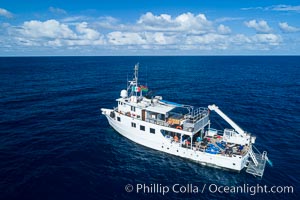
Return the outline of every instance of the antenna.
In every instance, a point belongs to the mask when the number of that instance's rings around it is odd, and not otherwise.
[[[128,82],[129,84],[128,77],[128,72],[127,74],[127,83],[126,81],[127,89],[127,93],[128,91],[128,86],[129,88]]]
[[[137,63],[134,68],[134,74],[135,78],[134,78],[136,86],[138,86],[138,75],[139,63]]]
[[[146,85],[148,88],[148,65],[146,65]]]

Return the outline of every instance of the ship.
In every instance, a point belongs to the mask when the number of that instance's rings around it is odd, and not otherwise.
[[[266,151],[260,152],[254,145],[256,140],[255,136],[245,131],[223,112],[219,107],[214,104],[206,107],[197,107],[173,102],[165,100],[160,96],[153,96],[147,86],[140,85],[138,81],[138,76],[139,64],[134,65],[133,79],[127,82],[127,89],[120,90],[120,98],[116,99],[117,103],[116,107],[110,109],[106,108],[101,108],[101,112],[107,119],[110,126],[118,133],[132,141],[143,146],[194,161],[203,165],[219,168],[231,170],[238,172],[244,171],[255,176],[262,177],[264,173],[266,162],[270,162]],[[232,127],[222,130],[218,130],[212,127],[210,117],[211,112],[215,112]]]

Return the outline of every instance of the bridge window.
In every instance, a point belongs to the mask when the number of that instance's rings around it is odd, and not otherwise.
[[[131,126],[135,128],[136,128],[136,123],[133,123],[132,121]]]
[[[121,121],[120,117],[117,117],[117,121],[121,122],[119,121]]]
[[[133,106],[131,106],[131,111],[134,111],[135,113],[135,107]]]
[[[151,128],[150,129],[150,133],[155,134],[155,129]]]
[[[145,131],[145,126],[141,125],[140,126],[140,130]]]

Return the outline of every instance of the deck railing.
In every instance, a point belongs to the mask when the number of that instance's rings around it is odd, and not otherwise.
[[[146,120],[145,118],[145,121],[151,123],[163,126],[167,127],[171,127],[170,126],[167,122],[160,120],[155,119],[151,119],[147,118]]]
[[[188,128],[184,128],[184,130],[188,130],[189,126],[193,128],[193,130],[197,130],[204,126],[205,124],[206,126],[209,120],[208,111],[206,108],[199,107],[201,108],[199,108],[190,112],[186,115],[184,117],[186,121],[182,123],[186,124],[186,127]],[[165,121],[156,119],[148,118],[146,118],[145,121],[151,123],[159,125],[166,127],[171,127],[171,125]],[[116,106],[113,110],[121,114],[128,116],[126,113],[118,112],[118,108]],[[141,118],[135,117],[134,117],[135,119],[142,120]]]
[[[192,109],[188,111],[190,112],[186,115],[185,114],[185,118],[187,118],[193,121],[194,122],[195,122],[207,115],[208,115],[208,109],[204,107],[200,107],[196,109]]]

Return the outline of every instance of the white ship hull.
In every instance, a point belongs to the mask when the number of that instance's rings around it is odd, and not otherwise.
[[[201,164],[219,168],[223,168],[232,170],[240,172],[244,167],[246,167],[249,156],[249,153],[243,155],[224,156],[217,154],[212,154],[188,148],[182,147],[180,143],[172,142],[161,134],[161,129],[174,131],[174,128],[164,127],[151,123],[115,112],[116,116],[112,118],[108,115],[114,110],[108,109],[102,109],[102,113],[106,116],[110,125],[120,134],[138,144],[160,151],[184,158],[190,159],[197,162]],[[145,132],[139,129],[140,125],[145,126]],[[155,134],[149,132],[150,128],[155,129]],[[182,133],[186,131],[175,129],[178,133]],[[131,124],[132,122],[136,124],[136,127],[132,127]],[[119,116],[120,121],[116,120]]]
[[[204,107],[196,107],[163,100],[162,96],[152,96],[147,86],[139,85],[138,80],[138,70],[139,66],[137,63],[134,68],[134,78],[128,82],[127,89],[120,90],[120,98],[116,99],[118,106],[114,109],[109,109],[101,108],[102,114],[106,116],[110,125],[119,133],[132,141],[144,146],[160,151],[192,160],[204,165],[233,170],[238,172],[247,167],[246,172],[254,175],[262,177],[264,172],[265,164],[268,159],[266,150],[262,154],[254,147],[255,137],[241,128],[215,105],[209,105],[208,108]],[[233,129],[225,129],[222,131],[214,129],[210,127],[211,123],[209,117],[210,111],[214,111],[228,123]],[[257,153],[253,152],[253,147],[255,148]],[[145,92],[147,93],[144,97]]]

